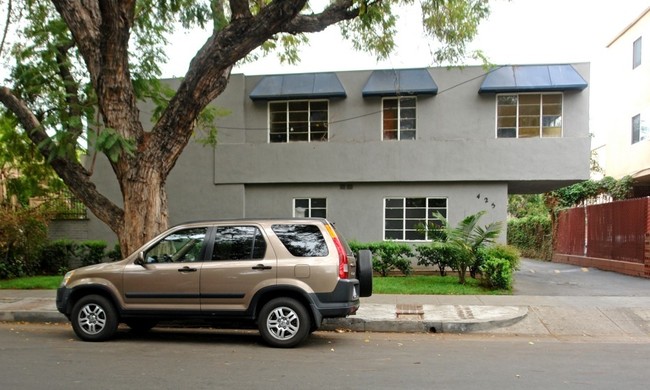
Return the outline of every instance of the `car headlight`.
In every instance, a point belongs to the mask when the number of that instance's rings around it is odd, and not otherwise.
[[[66,286],[68,282],[74,273],[74,271],[70,271],[66,273],[62,281],[60,286],[62,287]]]

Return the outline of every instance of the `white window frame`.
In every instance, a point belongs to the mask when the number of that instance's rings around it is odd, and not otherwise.
[[[425,225],[423,226],[428,226],[430,222],[434,222],[439,220],[433,217],[433,211],[444,211],[443,216],[448,219],[449,215],[449,198],[440,196],[431,196],[427,197],[423,196],[410,196],[406,197],[394,196],[388,196],[383,199],[382,218],[383,224],[382,228],[384,241],[390,241],[421,242],[430,240],[426,231],[423,238],[417,239],[407,239],[407,233],[418,231],[415,229],[407,229],[407,220],[415,220],[415,218],[408,218],[407,214],[409,209],[415,209],[407,207],[407,199],[425,199],[425,214],[424,219],[419,219],[417,220]],[[387,207],[388,200],[402,200],[402,215],[399,219],[394,217],[390,218],[386,216],[388,208]],[[401,221],[402,225],[401,229],[402,233],[402,239],[390,238],[387,237],[387,221]],[[429,207],[429,200],[445,200],[445,207]],[[393,230],[397,229],[389,229]]]
[[[303,99],[301,100],[287,100],[269,101],[267,105],[267,113],[268,117],[267,122],[268,126],[267,139],[267,143],[282,143],[305,142],[328,142],[330,138],[329,129],[329,118],[330,114],[329,99]],[[307,132],[308,140],[298,140],[294,141],[290,140],[292,128],[290,118],[291,113],[290,108],[291,103],[307,103],[308,107],[307,112],[308,117],[307,122],[308,127]],[[275,104],[285,104],[286,124],[285,133],[286,141],[272,141],[272,117],[271,106]],[[313,139],[312,124],[312,117],[313,111],[311,107],[313,103],[325,103],[327,107],[327,113],[325,123],[326,128],[325,139]],[[319,123],[323,123],[321,120]]]
[[[563,134],[564,126],[564,94],[561,92],[532,92],[530,93],[504,93],[496,95],[495,104],[495,137],[499,139],[540,138],[561,138],[565,135]],[[520,134],[520,109],[521,105],[520,100],[520,96],[526,96],[539,95],[540,98],[539,103],[540,112],[539,113],[539,127],[538,135],[535,137],[522,137]],[[499,137],[499,98],[504,96],[515,96],[517,99],[517,103],[515,117],[515,137]],[[558,126],[544,126],[544,118],[545,116],[543,111],[544,105],[544,96],[550,96],[552,95],[559,95],[561,99],[560,130],[560,134],[557,136],[544,136],[544,128],[556,127]],[[506,129],[511,127],[502,127]]]
[[[402,140],[402,132],[413,132],[413,138],[405,138],[405,140],[413,140],[417,139],[417,123],[418,101],[416,96],[398,96],[396,97],[383,97],[381,103],[381,128],[382,140],[397,141]],[[397,138],[384,138],[385,132],[384,126],[385,102],[389,100],[397,101],[397,130],[396,128]],[[415,102],[413,109],[415,110],[414,125],[414,129],[402,129],[402,101],[407,99],[412,100]],[[403,109],[411,108],[409,106]]]
[[[292,210],[294,218],[299,217],[305,217],[305,214],[299,215],[297,212],[298,207],[296,205],[297,201],[302,201],[307,200],[308,204],[305,210],[309,212],[309,217],[312,217],[314,210],[324,210],[324,214],[325,214],[322,218],[327,218],[328,212],[328,203],[326,197],[298,197],[294,198],[292,203],[293,205]],[[313,207],[313,200],[323,200],[325,203],[325,207]],[[316,218],[320,218],[320,216]]]

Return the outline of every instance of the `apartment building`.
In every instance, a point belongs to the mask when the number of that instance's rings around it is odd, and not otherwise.
[[[418,243],[428,238],[416,226],[433,218],[434,211],[443,214],[453,225],[466,216],[483,210],[487,212],[481,223],[506,220],[508,193],[540,193],[589,179],[589,63],[500,66],[490,70],[481,67],[369,70],[277,75],[233,75],[225,92],[213,104],[229,114],[217,119],[218,145],[213,149],[191,141],[167,181],[171,224],[197,219],[258,217],[328,217],[348,238],[363,241],[393,240]],[[95,175],[99,190],[119,200],[118,187],[106,162],[97,167]],[[115,241],[113,234],[91,215],[84,228],[89,238]]]
[[[594,125],[602,135],[603,145],[596,149],[605,174],[618,179],[628,175],[634,179],[634,195],[638,197],[650,195],[650,88],[650,56],[647,48],[650,44],[650,7],[643,12],[608,44],[602,59],[598,64],[599,70],[598,91],[596,103],[599,108],[594,112]]]

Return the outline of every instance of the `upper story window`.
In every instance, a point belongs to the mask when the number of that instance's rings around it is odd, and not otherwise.
[[[308,142],[328,140],[328,100],[309,100],[307,101],[295,101],[269,102],[269,124],[270,134],[269,138],[270,142],[275,143],[297,142],[304,141]]]
[[[650,139],[650,125],[649,127],[644,115],[639,114],[632,117],[632,144],[634,144],[645,140]]]
[[[391,240],[417,241],[428,239],[426,232],[420,230],[419,226],[428,226],[430,222],[437,221],[433,217],[433,213],[437,211],[444,217],[447,218],[447,198],[407,198],[400,197],[396,198],[386,198],[384,201],[384,240]]]
[[[382,116],[383,136],[383,140],[398,140],[415,139],[416,135],[416,97],[398,97],[396,98],[384,98],[382,102],[383,106]]]
[[[322,218],[326,218],[327,204],[326,198],[295,198],[294,201],[294,210],[293,217]]]
[[[562,137],[562,107],[563,95],[559,93],[540,94],[505,94],[497,96],[497,138]]]
[[[633,42],[633,69],[641,65],[642,61],[642,37],[639,37],[638,39]]]

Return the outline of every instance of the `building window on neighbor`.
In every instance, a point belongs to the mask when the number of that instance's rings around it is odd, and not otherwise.
[[[650,139],[650,126],[644,118],[649,116],[639,114],[632,117],[632,144],[634,144],[645,140]]]
[[[269,102],[269,128],[270,133],[269,140],[274,143],[328,141],[328,100],[316,100],[314,101],[295,101],[273,102]]]
[[[533,138],[562,137],[562,113],[563,95],[558,93],[551,94],[506,94],[497,96],[497,138]]]
[[[384,98],[382,103],[383,105],[382,115],[383,137],[384,140],[404,140],[415,139],[416,135],[416,97],[399,97],[397,98]]]
[[[633,69],[641,65],[642,61],[642,39],[640,36],[638,39],[633,42]]]
[[[293,216],[300,218],[304,217],[309,218],[327,218],[327,203],[326,198],[294,198]]]
[[[431,223],[436,223],[437,219],[433,217],[434,212],[438,212],[445,218],[447,218],[447,198],[436,198],[432,197],[412,198],[399,197],[395,198],[385,198],[384,203],[384,240],[414,241],[429,240],[428,233],[421,228],[427,226]]]

